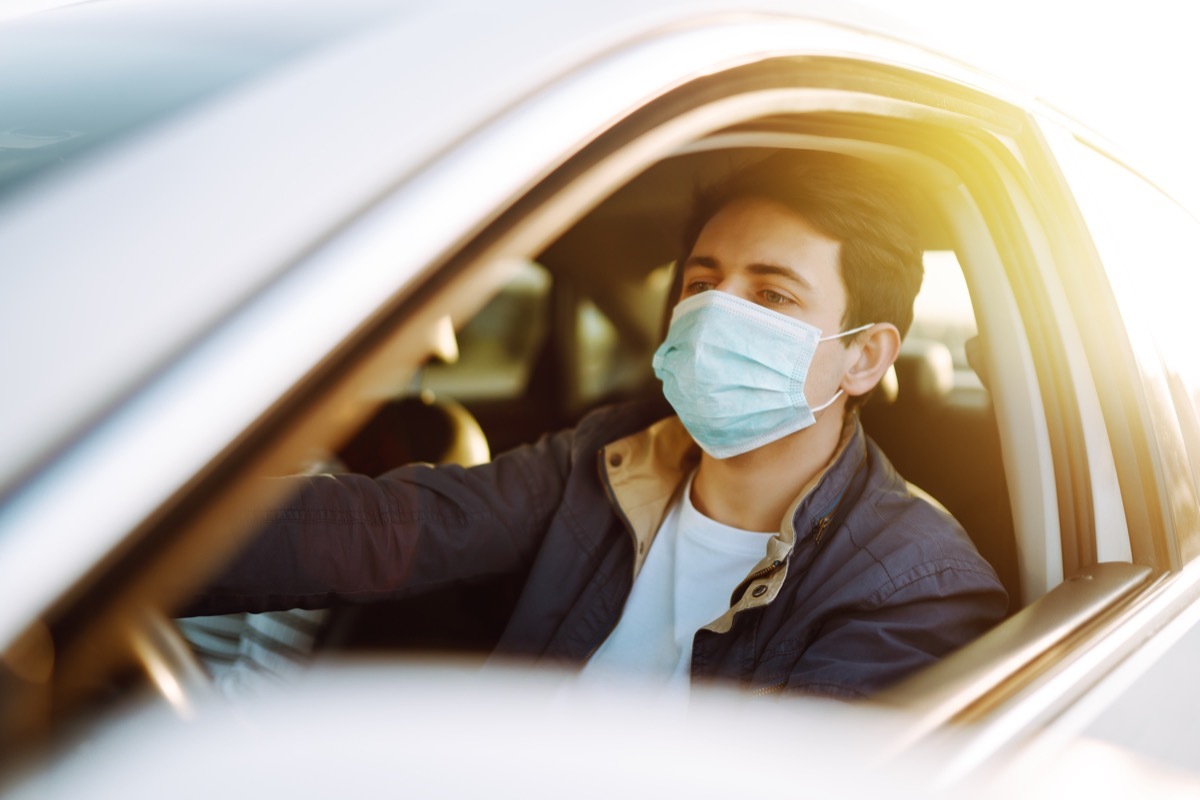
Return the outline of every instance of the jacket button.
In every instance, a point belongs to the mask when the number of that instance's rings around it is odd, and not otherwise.
[[[765,584],[761,584],[752,589],[752,597],[760,597],[767,593],[768,588]]]
[[[609,465],[612,467],[619,467],[623,461],[623,456],[619,453],[615,453],[610,456],[609,461]]]

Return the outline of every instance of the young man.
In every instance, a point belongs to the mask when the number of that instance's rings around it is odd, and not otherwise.
[[[1003,617],[1008,601],[996,576],[951,517],[910,494],[904,482],[863,432],[853,408],[873,389],[896,357],[921,278],[921,254],[901,189],[863,161],[827,154],[787,152],[734,177],[698,201],[678,272],[678,301],[654,366],[676,415],[664,418],[659,404],[617,406],[593,412],[571,431],[551,435],[475,468],[405,466],[375,479],[346,475],[296,479],[297,495],[269,523],[239,562],[192,609],[198,613],[303,608],[394,598],[489,575],[528,571],[528,579],[496,652],[582,665],[583,678],[620,668],[677,686],[714,678],[754,689],[858,697],[871,694],[969,641]]]

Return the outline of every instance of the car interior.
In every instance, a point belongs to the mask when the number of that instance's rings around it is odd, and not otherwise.
[[[955,251],[955,239],[944,212],[947,176],[901,150],[757,129],[726,133],[657,163],[622,186],[527,262],[481,311],[459,328],[451,353],[432,356],[398,395],[387,402],[331,459],[332,468],[374,475],[410,461],[470,463],[572,424],[601,404],[657,396],[661,389],[650,368],[650,358],[661,337],[669,309],[668,286],[689,201],[699,187],[782,147],[831,147],[880,160],[920,183],[928,203],[918,210],[926,254],[926,277],[914,321],[896,365],[862,411],[864,425],[917,492],[953,513],[1009,590],[1011,611],[1020,607],[1023,593],[997,419],[987,386],[971,293]],[[334,649],[400,649],[485,652],[500,634],[522,579],[514,577],[397,602],[335,610],[317,646]]]

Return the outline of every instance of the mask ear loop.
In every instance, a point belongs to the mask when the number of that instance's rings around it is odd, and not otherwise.
[[[819,342],[829,341],[859,333],[872,327],[875,323],[869,323],[852,329],[818,339]]]
[[[869,323],[847,331],[825,337],[819,338],[819,342],[829,341],[859,333],[872,327],[876,323]],[[828,408],[845,392],[839,388],[831,398],[825,403],[819,406],[811,408],[810,411],[815,414]]]
[[[815,414],[816,413],[824,410],[831,406],[844,392],[839,388],[831,398],[825,403],[817,407],[811,408],[810,411]]]

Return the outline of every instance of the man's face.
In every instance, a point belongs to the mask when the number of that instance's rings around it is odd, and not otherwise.
[[[839,243],[819,232],[791,210],[772,201],[749,198],[735,201],[722,208],[704,227],[684,265],[680,301],[704,291],[723,291],[819,328],[824,336],[839,333],[848,302],[839,267]],[[819,405],[833,396],[847,366],[847,352],[840,340],[819,345],[804,389],[810,404]]]

